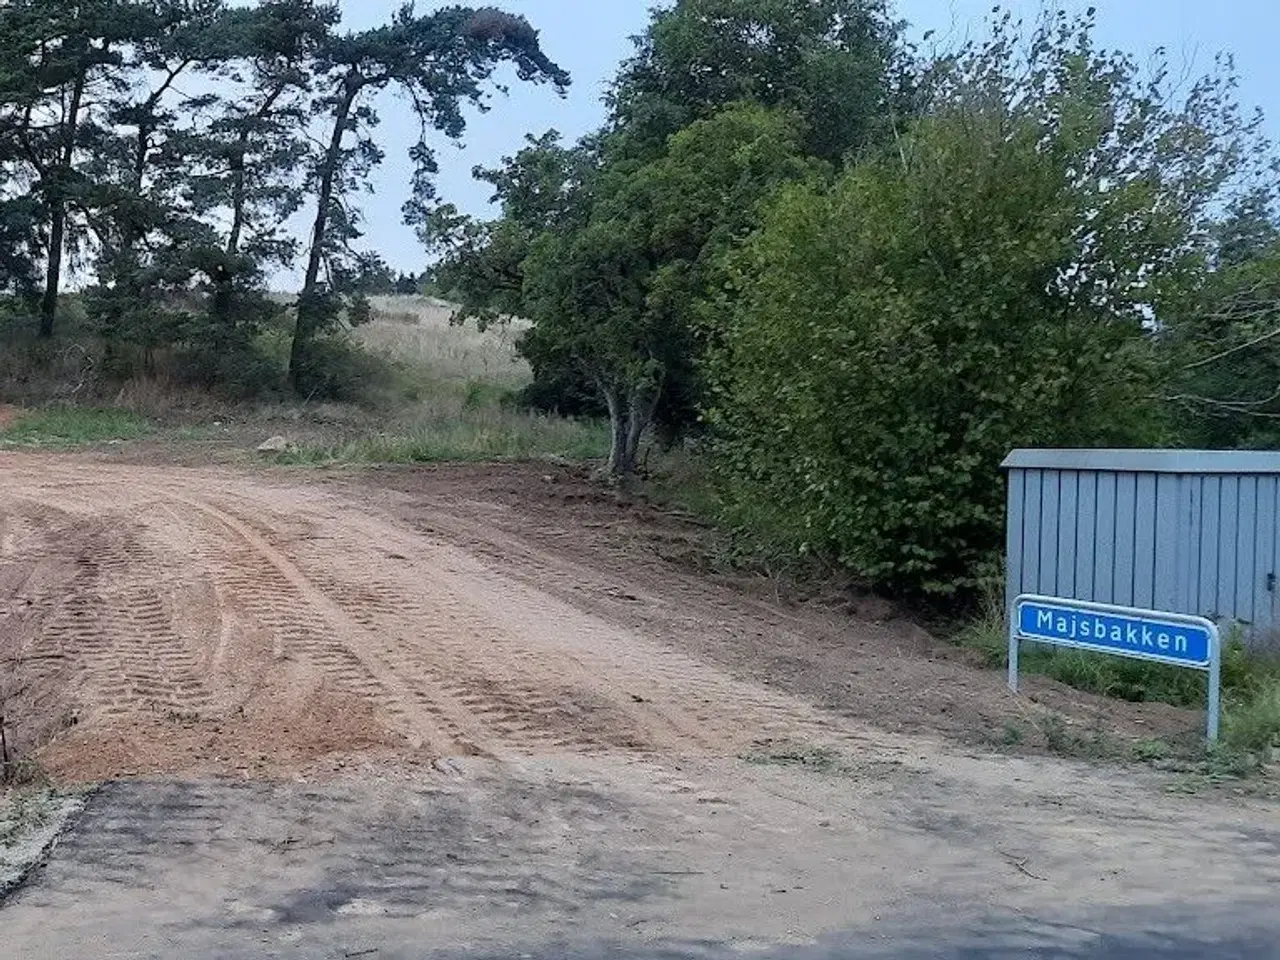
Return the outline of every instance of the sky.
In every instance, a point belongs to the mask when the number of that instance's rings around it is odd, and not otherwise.
[[[490,190],[470,177],[474,165],[493,165],[520,149],[524,136],[554,128],[572,140],[598,126],[603,119],[602,92],[619,64],[632,51],[631,37],[643,31],[653,0],[493,0],[510,12],[522,14],[540,31],[544,51],[572,74],[574,84],[563,99],[550,87],[512,83],[510,95],[495,97],[490,113],[471,115],[461,149],[443,139],[437,144],[441,173],[438,181],[441,197],[471,214],[486,214]],[[1175,66],[1186,64],[1205,73],[1219,51],[1232,54],[1241,80],[1239,96],[1245,108],[1259,107],[1266,113],[1268,135],[1280,142],[1280,58],[1275,43],[1280,34],[1280,0],[1091,0],[1097,11],[1099,44],[1144,57],[1163,46]],[[366,246],[379,251],[396,270],[419,272],[427,258],[413,232],[401,224],[400,208],[408,193],[409,165],[404,151],[417,132],[406,111],[389,98],[379,103],[388,157],[373,183],[375,194],[361,199],[366,216]],[[979,35],[995,0],[896,0],[897,16],[909,23],[913,38],[931,30],[944,40]],[[384,22],[403,0],[339,0],[346,27],[358,29]],[[1005,7],[1029,19],[1042,7],[1041,0],[1006,0]],[[1062,0],[1055,4],[1069,11],[1083,11],[1090,3]],[[443,4],[419,1],[422,10]]]

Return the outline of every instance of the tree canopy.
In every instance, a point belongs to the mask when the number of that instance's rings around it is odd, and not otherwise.
[[[1209,301],[1260,320],[1260,306],[1238,299],[1245,290],[1274,304],[1269,203],[1258,198],[1224,221],[1221,212],[1245,181],[1266,172],[1269,151],[1234,108],[1229,74],[1209,75],[1177,98],[1161,72],[1145,81],[1130,58],[1094,50],[1091,25],[1055,17],[1043,22],[1025,46],[1014,42],[1011,20],[1001,21],[990,38],[935,66],[921,114],[891,147],[852,166],[832,185],[788,187],[776,197],[760,232],[732,255],[732,291],[718,299],[726,334],[712,362],[715,397],[710,409],[733,509],[741,520],[767,513],[795,552],[824,555],[878,584],[936,594],[964,592],[995,576],[1002,541],[1003,490],[994,479],[1008,450],[1021,446],[1134,446],[1175,444],[1188,434],[1168,396],[1190,354],[1173,346],[1203,330],[1200,306]]]
[[[566,87],[569,77],[542,52],[535,29],[524,19],[490,7],[450,6],[422,14],[406,3],[384,24],[357,33],[343,31],[337,5],[323,0],[264,0],[245,6],[221,0],[98,0],[70,5],[46,0],[11,0],[0,18],[0,237],[7,239],[0,262],[0,287],[38,304],[40,335],[54,334],[68,265],[96,280],[87,297],[90,316],[112,347],[138,346],[148,358],[156,348],[182,346],[230,368],[262,320],[282,312],[264,296],[265,277],[305,252],[305,282],[295,314],[290,377],[306,390],[307,347],[343,317],[354,317],[344,298],[365,288],[375,252],[358,249],[362,222],[356,197],[385,153],[370,95],[391,87],[412,106],[421,134],[404,148],[415,170],[413,216],[434,202],[434,140],[461,137],[468,108],[484,109],[504,63],[520,80]],[[301,244],[284,226],[293,215],[314,203],[312,234]]]
[[[633,57],[622,65],[608,97],[609,123],[574,146],[565,146],[554,132],[536,139],[500,169],[479,174],[494,185],[503,216],[489,223],[451,216],[424,223],[425,239],[445,247],[437,279],[462,299],[461,317],[525,316],[536,325],[521,346],[540,381],[552,381],[570,402],[593,391],[610,417],[615,445],[608,472],[621,477],[633,470],[637,443],[656,416],[674,437],[696,426],[703,395],[698,363],[711,331],[701,328],[697,309],[717,281],[720,255],[757,226],[761,201],[782,182],[809,177],[889,135],[891,114],[906,89],[894,25],[882,4],[860,0],[686,0],[656,12]]]

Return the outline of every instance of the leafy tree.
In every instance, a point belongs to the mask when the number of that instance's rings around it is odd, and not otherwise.
[[[610,93],[611,129],[619,135],[612,148],[648,159],[663,152],[667,137],[731,104],[744,100],[787,110],[803,119],[806,152],[833,162],[884,137],[889,132],[891,111],[907,106],[907,64],[899,40],[900,26],[890,18],[885,0],[680,0],[669,8],[655,10],[650,26],[637,41],[636,55],[624,63]]]
[[[36,248],[38,205],[29,198],[11,197],[0,201],[0,292],[16,295],[29,306],[35,306],[39,298],[38,252]]]
[[[525,266],[536,240],[549,231],[564,232],[579,228],[590,211],[589,185],[597,175],[598,154],[588,142],[566,146],[554,129],[541,136],[527,135],[525,147],[496,168],[475,168],[475,177],[494,186],[491,200],[501,205],[502,217],[488,222],[460,214],[452,204],[442,205],[421,220],[418,230],[426,246],[440,257],[430,272],[430,283],[439,295],[458,304],[453,322],[475,319],[481,329],[529,314],[525,300]],[[608,415],[592,380],[576,366],[564,364],[559,356],[536,353],[525,355],[532,368],[533,382],[519,397],[526,406],[563,415],[597,417]]]
[[[591,189],[591,205],[583,224],[539,234],[523,267],[522,299],[535,326],[521,341],[520,350],[538,367],[576,370],[595,387],[609,412],[613,441],[607,471],[614,477],[633,473],[640,443],[670,383],[690,385],[692,360],[698,355],[695,304],[711,285],[720,256],[755,225],[761,202],[781,183],[814,175],[816,166],[800,154],[800,127],[794,119],[753,104],[741,104],[692,125],[671,138],[667,155],[630,173],[605,168]]]
[[[194,273],[191,251],[209,246],[214,231],[184,199],[191,176],[193,133],[179,122],[179,112],[197,115],[217,102],[215,96],[180,97],[177,86],[184,75],[201,71],[217,75],[233,57],[215,41],[226,12],[222,0],[159,0],[121,5],[117,14],[133,26],[117,45],[120,81],[85,118],[80,152],[86,157],[80,164],[87,187],[83,200],[93,219],[99,283],[90,300],[90,312],[111,345],[130,343],[143,347],[149,360],[156,349],[179,339],[183,314],[167,308],[163,298],[188,286]]]
[[[588,184],[595,178],[598,159],[588,143],[565,147],[559,132],[552,130],[540,136],[526,135],[526,146],[495,168],[475,167],[474,177],[493,186],[491,201],[501,204],[502,217],[489,223],[460,214],[450,203],[423,212],[417,221],[422,242],[440,257],[432,272],[434,284],[445,294],[459,299],[458,319],[476,319],[482,328],[524,314],[524,264],[534,240],[544,232],[569,230],[582,223],[589,208]]]
[[[1011,20],[997,22],[992,36],[934,67],[924,115],[886,154],[859,163],[830,188],[790,187],[773,206],[763,230],[732,262],[736,297],[721,304],[728,332],[714,362],[713,420],[734,514],[745,528],[774,530],[788,550],[826,555],[874,584],[936,595],[964,594],[995,573],[1002,541],[1002,490],[996,480],[1000,461],[1012,447],[1160,443],[1177,439],[1161,396],[1168,362],[1159,332],[1204,272],[1212,224],[1250,154],[1252,128],[1235,110],[1228,74],[1205,78],[1179,103],[1159,73],[1148,83],[1128,58],[1095,50],[1089,20],[1076,25],[1061,16],[1044,20],[1024,47]]]
[[[434,201],[433,177],[437,165],[427,137],[433,129],[455,139],[465,130],[464,105],[485,106],[487,83],[500,63],[512,63],[522,81],[550,81],[563,90],[569,76],[542,53],[536,32],[524,19],[490,8],[449,7],[419,15],[407,4],[384,26],[356,34],[331,37],[317,58],[318,86],[323,89],[315,107],[328,123],[327,145],[311,173],[318,200],[291,351],[290,374],[296,386],[306,379],[308,344],[338,316],[337,292],[323,282],[324,266],[338,262],[360,232],[358,213],[346,200],[384,155],[369,133],[379,119],[367,100],[372,93],[393,86],[411,102],[421,126],[421,137],[409,152],[415,167],[415,196],[406,209],[410,216],[423,217]]]
[[[623,184],[635,176],[635,188],[653,174],[680,132],[748,103],[786,115],[791,131],[783,141],[798,154],[835,161],[889,135],[891,111],[910,108],[910,85],[898,29],[878,0],[680,0],[672,7],[656,11],[632,58],[623,64],[608,96],[610,117],[605,129],[570,147],[554,131],[536,139],[499,169],[476,173],[493,184],[504,215],[494,222],[478,222],[445,208],[424,221],[425,240],[443,254],[435,272],[437,284],[461,300],[460,317],[475,317],[483,324],[519,314],[542,322],[527,296],[555,285],[531,274],[529,267],[550,267],[573,246],[589,257],[606,251],[571,235],[577,232],[608,233],[597,221],[617,217],[616,209],[628,202]],[[660,297],[647,310],[651,318],[667,310],[670,330],[659,360],[643,359],[650,348],[635,343],[637,369],[654,370],[656,420],[670,440],[696,425],[700,388],[697,370],[702,344],[692,331],[690,307],[707,291],[694,289],[709,278],[706,268],[688,269],[702,255],[680,241],[669,244],[649,228],[633,224],[621,233],[643,247],[629,253],[614,249],[644,291]],[[538,405],[573,412],[596,412],[589,396],[602,394],[598,372],[588,372],[582,358],[570,362],[574,350],[548,348],[561,340],[560,334],[528,337],[526,353],[536,377],[525,397]],[[751,229],[755,206],[735,207],[726,202],[704,211],[700,238],[721,249],[725,236]]]
[[[235,91],[212,105],[209,120],[189,133],[186,150],[192,166],[184,184],[190,209],[204,221],[225,220],[225,229],[191,251],[191,266],[210,288],[209,322],[199,333],[204,349],[217,354],[236,344],[241,348],[261,324],[275,318],[280,309],[264,295],[264,277],[271,268],[291,266],[300,246],[284,226],[302,207],[306,198],[298,171],[307,164],[311,147],[306,135],[309,96],[312,91],[310,64],[338,20],[336,7],[311,0],[270,0],[250,8],[233,8],[224,13],[207,42],[222,54],[223,82]]]
[[[1178,364],[1167,396],[1184,417],[1186,439],[1194,445],[1215,448],[1280,446],[1280,217],[1276,208],[1280,181],[1274,179],[1251,188],[1232,203],[1225,218],[1215,231],[1209,269],[1198,278],[1162,334]]]
[[[22,164],[13,144],[0,135],[0,294],[16,295],[33,314],[37,310],[39,297],[39,204],[27,192],[21,172]]]
[[[70,5],[52,0],[11,0],[0,25],[0,106],[5,114],[0,129],[20,149],[31,194],[41,203],[41,241],[45,254],[44,286],[40,306],[40,334],[47,337],[53,333],[67,247],[78,245],[91,218],[88,199],[93,187],[80,165],[82,141],[94,115],[103,105],[103,99],[123,89],[127,68],[121,49],[137,38],[143,5],[122,0],[94,0]]]

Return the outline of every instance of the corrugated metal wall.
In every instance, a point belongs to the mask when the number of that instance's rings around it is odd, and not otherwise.
[[[1245,623],[1260,641],[1276,629],[1276,574],[1280,569],[1280,540],[1275,532],[1280,511],[1280,483],[1275,475],[1217,474],[1014,468],[1009,471],[1008,528],[1008,600],[1030,593],[1199,615]]]

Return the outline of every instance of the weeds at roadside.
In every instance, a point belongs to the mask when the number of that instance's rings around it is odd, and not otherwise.
[[[459,461],[520,460],[558,457],[578,461],[603,458],[608,452],[607,432],[602,425],[513,413],[494,416],[461,418],[453,423],[420,426],[401,433],[389,433],[330,443],[302,444],[280,456],[280,462],[293,465],[406,464]]]
[[[1092,729],[1086,732],[1077,731],[1063,716],[1046,712],[1035,719],[1035,725],[1042,737],[1047,751],[1061,756],[1097,760],[1114,760],[1126,758],[1126,752],[1121,744],[1113,737],[1101,729]]]
[[[1239,699],[1228,707],[1224,719],[1223,740],[1239,750],[1261,754],[1280,748],[1280,677],[1258,684],[1249,697]]]
[[[1002,747],[1008,748],[1020,745],[1025,741],[1026,731],[1021,725],[1011,720],[1007,720],[1004,724],[997,742]]]
[[[57,795],[51,788],[45,787],[40,789],[14,790],[6,801],[0,803],[0,847],[11,848],[26,834],[49,823],[57,808]]]
[[[1155,764],[1193,761],[1206,773],[1214,776],[1254,774],[1265,768],[1280,745],[1280,660],[1250,654],[1238,634],[1224,642],[1222,673],[1223,716],[1221,742],[1206,753],[1199,754],[1146,740],[1128,751],[1134,759]],[[1042,675],[1086,692],[1133,702],[1159,701],[1180,707],[1202,708],[1207,696],[1207,678],[1198,672],[1125,658],[1029,643],[1023,646],[1019,664],[1024,673]],[[954,644],[975,654],[982,666],[1002,670],[1008,663],[1008,633],[1001,599],[993,594],[978,616],[953,635]],[[1036,723],[1050,751],[1074,755],[1098,752],[1109,755],[1114,752],[1105,744],[1082,744],[1060,719],[1042,719]]]
[[[757,766],[770,766],[791,768],[826,774],[836,774],[846,771],[846,765],[837,752],[829,748],[795,744],[761,744],[756,751],[743,755],[742,759],[749,764]]]
[[[20,413],[7,427],[0,429],[0,445],[39,447],[65,447],[136,439],[149,433],[153,426],[144,418],[123,410],[107,408],[52,407]]]
[[[1168,760],[1174,753],[1172,746],[1163,740],[1154,738],[1139,741],[1132,747],[1133,758],[1139,762],[1154,763]]]

